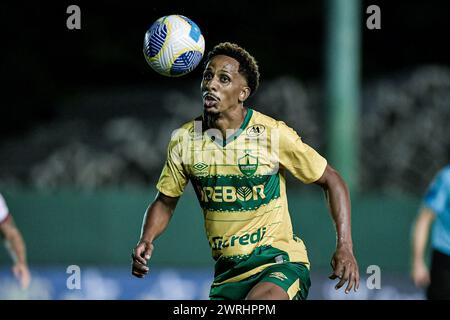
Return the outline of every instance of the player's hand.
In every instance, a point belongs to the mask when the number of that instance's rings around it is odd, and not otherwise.
[[[419,261],[421,262],[414,262],[411,274],[413,280],[416,287],[425,287],[429,285],[430,283],[430,276],[429,271],[427,267],[423,261]]]
[[[17,263],[13,266],[12,270],[14,275],[20,283],[20,284],[23,289],[27,289],[29,286],[31,278],[30,273],[28,267],[25,263]]]
[[[149,271],[147,264],[148,261],[151,257],[154,248],[153,244],[147,241],[140,241],[133,251],[132,256],[132,274],[139,278],[143,278]]]
[[[333,273],[329,277],[329,279],[333,280],[339,277],[340,281],[336,284],[335,289],[337,290],[340,288],[348,281],[345,291],[346,294],[350,292],[353,287],[355,293],[359,288],[359,284],[360,280],[359,271],[358,265],[352,251],[352,249],[346,246],[341,246],[336,249],[331,261],[331,266],[333,269]]]

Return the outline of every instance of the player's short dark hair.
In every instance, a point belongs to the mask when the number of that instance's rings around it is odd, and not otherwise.
[[[251,55],[244,49],[236,44],[228,42],[224,42],[215,46],[207,55],[204,66],[206,67],[207,63],[214,57],[218,55],[225,55],[235,59],[239,62],[239,73],[243,75],[246,79],[251,91],[250,95],[255,93],[259,85],[259,79],[260,75],[258,66],[255,58]]]

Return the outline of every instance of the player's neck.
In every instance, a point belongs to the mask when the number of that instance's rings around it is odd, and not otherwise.
[[[205,115],[205,119],[209,128],[215,128],[221,131],[222,135],[226,139],[236,131],[240,128],[247,114],[248,110],[241,105],[236,108],[230,109],[220,113],[213,116]]]

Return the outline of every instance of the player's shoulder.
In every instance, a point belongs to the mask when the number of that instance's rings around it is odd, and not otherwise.
[[[439,170],[435,175],[433,179],[431,184],[432,188],[441,188],[449,189],[450,191],[450,165],[447,165]]]
[[[178,129],[191,130],[193,129],[195,124],[202,121],[202,117],[200,116],[197,117],[186,122],[181,125]]]
[[[450,186],[450,164],[448,165],[447,165],[439,171],[438,175],[446,184]]]
[[[184,123],[174,130],[172,134],[172,139],[170,140],[180,140],[186,138],[188,138],[192,136],[197,126],[201,126],[202,121],[202,117],[200,116]]]
[[[0,223],[3,223],[9,215],[9,210],[4,199],[2,195],[0,193]]]
[[[191,143],[197,139],[199,130],[201,130],[201,116],[196,118],[182,124],[176,128],[171,132],[168,144],[168,148],[169,152],[176,150],[180,152],[190,146]]]
[[[277,119],[257,111],[254,111],[253,125],[260,125],[264,127],[271,135],[275,130],[280,136],[280,137],[292,139],[296,140],[300,136],[296,130],[292,127],[285,123],[285,121]]]
[[[286,123],[284,121],[276,119],[259,111],[253,110],[253,121],[251,121],[255,124],[260,124],[265,126],[270,129],[283,127],[287,127]]]
[[[450,174],[450,164],[449,164],[445,166],[442,170],[445,174]]]

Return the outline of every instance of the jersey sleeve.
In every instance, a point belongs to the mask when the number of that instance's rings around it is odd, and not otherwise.
[[[172,197],[177,197],[181,196],[188,181],[188,176],[185,169],[183,165],[182,156],[182,145],[181,141],[177,138],[172,138],[169,144],[167,154],[167,159],[163,168],[158,182],[156,187],[159,191],[165,195]]]
[[[438,173],[436,177],[434,178],[427,191],[424,198],[423,204],[434,211],[436,215],[438,215],[446,210],[447,204],[450,200],[450,167],[447,168]]]
[[[9,210],[4,199],[0,193],[0,224],[6,220],[8,218],[9,214]]]
[[[279,137],[279,159],[281,167],[286,169],[298,179],[304,183],[307,184],[317,181],[323,174],[327,165],[327,160],[311,147],[302,141],[299,135],[291,128],[281,121],[278,121]]]

